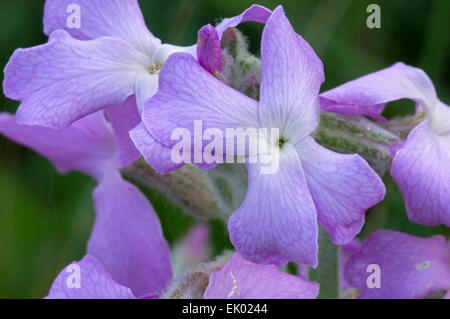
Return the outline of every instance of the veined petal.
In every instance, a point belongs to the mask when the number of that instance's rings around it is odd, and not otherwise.
[[[283,8],[279,6],[268,20],[263,32],[261,48],[262,64],[262,79],[260,93],[259,118],[263,126],[270,128],[276,127],[280,128],[282,135],[294,144],[312,132],[318,126],[318,97],[320,86],[324,79],[323,67],[320,60],[310,46],[295,32],[284,14]]]
[[[436,236],[429,238],[419,238],[398,232],[386,230],[381,230],[372,234],[364,243],[360,250],[350,258],[345,267],[344,275],[351,285],[361,290],[359,298],[378,299],[384,298],[389,299],[404,299],[425,297],[431,291],[450,288],[450,269],[448,263],[450,259],[450,246],[444,236]],[[367,281],[372,272],[367,271],[369,265],[378,265],[380,269],[380,288],[367,288]]]
[[[175,53],[187,53],[191,55],[195,58],[196,58],[197,52],[196,45],[192,45],[187,47],[173,45],[171,44],[162,44],[154,53],[152,57],[152,59],[156,64],[161,66],[165,63],[169,56]]]
[[[252,262],[266,264],[270,263],[282,265],[289,261],[307,264],[315,267],[317,263],[318,243],[318,227],[315,207],[307,185],[304,172],[297,154],[292,145],[285,144],[279,155],[279,164],[278,171],[271,174],[262,174],[261,168],[264,164],[247,164],[249,184],[246,196],[242,204],[231,216],[228,224],[231,241],[243,258]]]
[[[322,110],[348,115],[367,115],[377,118],[384,108],[384,105],[388,102],[405,98],[413,100],[425,108],[430,113],[435,104],[437,99],[434,87],[427,75],[420,69],[406,65],[402,63],[396,63],[388,68],[369,74],[341,85],[320,95],[320,101]]]
[[[443,224],[450,226],[450,207],[449,203],[450,193],[450,135],[439,136],[434,134],[429,120],[425,120],[411,131],[403,147],[395,155],[391,168],[391,174],[399,187],[404,197],[406,209],[410,220],[417,223],[429,226]]]
[[[137,0],[47,0],[45,5],[44,14],[44,32],[48,35],[59,29],[64,29],[77,39],[86,40],[94,39],[105,36],[116,37],[126,40],[138,50],[145,53],[150,57],[155,48],[160,44],[160,40],[154,37],[147,28]],[[79,28],[75,23],[77,18],[79,18]],[[79,13],[79,17],[75,16]]]
[[[140,117],[137,109],[135,96],[130,96],[122,105],[109,108],[105,112],[110,122],[115,135],[116,151],[116,156],[119,168],[125,167],[131,165],[140,155],[130,138],[129,131],[137,125],[140,121]]]
[[[237,16],[229,18],[226,18],[220,23],[215,27],[219,35],[219,38],[221,38],[224,32],[229,28],[238,26],[241,23],[250,21],[255,22],[261,23],[265,23],[272,13],[269,9],[259,5],[253,5],[247,9],[241,14]]]
[[[105,37],[89,41],[83,41],[72,38],[69,34],[59,29],[52,34],[47,44],[42,45],[27,49],[17,49],[5,68],[4,93],[10,98],[22,101],[15,117],[19,124],[38,125],[55,128],[63,128],[80,118],[96,111],[123,103],[127,97],[135,93],[135,86],[137,75],[150,69],[150,60],[123,40]]]
[[[161,143],[170,147],[178,143],[170,138],[176,128],[187,129],[194,137],[194,121],[202,121],[202,129],[216,128],[222,131],[224,137],[226,128],[235,128],[260,127],[257,118],[257,102],[241,93],[229,87],[215,78],[200,65],[190,54],[176,53],[170,56],[160,73],[158,93],[145,103],[142,115],[142,119],[152,136]]]
[[[54,281],[46,299],[133,299],[135,298],[130,289],[115,282],[102,264],[94,257],[90,255],[85,255],[81,261],[72,263],[63,269]]]
[[[158,90],[158,82],[159,78],[158,74],[151,74],[146,72],[142,72],[137,75],[136,80],[135,90],[137,107],[140,114],[142,111],[144,103],[154,95]]]
[[[102,113],[95,113],[76,122],[68,128],[61,130],[55,130],[38,126],[18,125],[14,119],[14,115],[6,113],[0,113],[0,133],[14,141],[30,148],[52,161],[56,168],[61,174],[73,170],[79,171],[92,176],[98,180],[102,179],[104,174],[105,170],[115,165],[115,147],[112,133],[109,129]]]
[[[129,134],[136,147],[142,155],[147,163],[156,171],[161,174],[165,174],[177,169],[184,165],[184,163],[173,163],[171,156],[171,148],[164,145],[155,140],[151,134],[148,131],[144,124],[145,123],[141,123],[131,130]]]
[[[129,133],[134,144],[149,165],[160,174],[167,174],[181,167],[187,163],[194,163],[198,167],[202,169],[212,169],[221,163],[207,163],[203,161],[200,163],[195,163],[195,154],[193,152],[189,155],[190,160],[186,162],[182,160],[181,162],[175,161],[172,157],[172,149],[159,142],[150,134],[145,125],[142,122],[134,128]]]
[[[317,210],[319,223],[328,231],[336,244],[345,244],[352,240],[360,231],[364,223],[365,213],[368,209],[383,199],[386,191],[385,187],[381,179],[365,161],[357,154],[339,154],[322,147],[311,138],[306,138],[295,146],[306,175],[306,180]]]
[[[431,124],[433,132],[437,136],[450,138],[450,107],[439,100],[438,100],[435,107],[433,112],[431,115]]]
[[[117,172],[113,172],[108,179],[103,181],[95,190],[93,196],[97,215],[92,234],[88,244],[88,253],[100,260],[115,281],[122,285],[130,287],[135,296],[139,297],[160,292],[164,289],[172,275],[169,248],[163,236],[159,220],[150,204],[143,194],[133,185],[123,180]]]
[[[313,299],[317,297],[319,290],[319,284],[314,282],[310,282],[299,277],[288,274],[281,271],[274,265],[261,265],[252,263],[244,260],[237,252],[220,270],[210,275],[209,283],[204,295],[206,299]]]

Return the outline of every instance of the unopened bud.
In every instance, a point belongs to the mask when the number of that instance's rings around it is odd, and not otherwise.
[[[396,135],[377,124],[363,117],[355,116],[347,116],[321,111],[320,114],[320,122],[318,127],[314,133],[314,137],[317,142],[325,147],[340,153],[357,154],[364,158],[377,173],[382,176],[388,171],[393,157],[393,150],[396,146],[401,144],[402,140]]]
[[[209,278],[212,273],[221,269],[228,260],[235,252],[226,252],[214,261],[202,264],[187,270],[179,276],[172,280],[166,291],[161,298],[164,299],[203,299],[204,293],[209,283]]]
[[[188,164],[177,170],[167,174],[162,175],[154,170],[141,158],[136,161],[130,166],[122,170],[123,175],[127,178],[137,183],[162,192],[183,209],[183,211],[201,220],[217,219],[218,218],[227,221],[232,212],[239,206],[244,197],[247,183],[245,167],[241,164],[223,164],[211,170],[202,170],[191,164]]]
[[[214,74],[222,70],[222,52],[221,45],[218,34],[216,30],[212,25],[208,24],[203,27],[198,31],[197,52],[197,58],[199,63],[210,73]]]

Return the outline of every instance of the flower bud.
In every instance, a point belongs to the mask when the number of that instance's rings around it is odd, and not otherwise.
[[[363,117],[351,116],[347,116],[321,111],[320,114],[320,122],[318,127],[314,133],[315,140],[323,146],[340,153],[354,153],[358,154],[365,159],[374,170],[382,177],[389,169],[393,156],[393,150],[403,141],[396,135],[373,122]]]
[[[196,266],[187,270],[179,276],[173,279],[166,290],[166,291],[161,297],[161,299],[203,299],[204,293],[209,283],[209,277],[212,273],[221,269],[228,260],[235,252],[226,252],[213,261]]]
[[[222,54],[221,45],[218,34],[216,30],[212,25],[209,24],[204,26],[198,31],[197,52],[197,58],[199,63],[208,71],[213,74],[222,71]]]

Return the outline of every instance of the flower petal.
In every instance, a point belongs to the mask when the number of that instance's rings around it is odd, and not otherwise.
[[[357,238],[348,243],[339,247],[338,264],[339,262],[339,282],[342,293],[346,293],[348,290],[353,288],[348,282],[345,278],[344,274],[345,266],[348,260],[357,252],[358,252],[362,245],[362,242]]]
[[[219,36],[216,30],[212,25],[208,24],[203,27],[198,31],[197,52],[197,57],[198,61],[207,71],[211,73],[220,72],[222,69],[222,65],[223,61],[222,56],[222,50],[220,41]]]
[[[171,149],[155,140],[151,134],[148,131],[143,122],[130,131],[130,136],[136,147],[143,156],[146,162],[156,171],[161,174],[165,174],[177,169],[184,165],[184,163],[177,164],[172,161],[171,154]]]
[[[385,103],[405,98],[413,100],[426,108],[431,108],[435,103],[437,98],[433,84],[425,73],[420,69],[406,65],[402,63],[396,63],[388,68],[369,74],[341,85],[320,95],[321,110],[348,115],[365,115],[380,118],[379,114],[383,111]]]
[[[145,103],[142,115],[142,119],[150,133],[156,140],[169,147],[178,143],[170,138],[176,128],[187,129],[194,137],[194,121],[201,120],[203,129],[214,128],[221,129],[225,137],[225,128],[250,127],[260,127],[257,118],[257,102],[241,93],[234,90],[218,80],[201,66],[190,54],[176,53],[170,56],[160,73],[158,93]]]
[[[47,0],[45,5],[44,14],[44,32],[49,35],[56,30],[63,29],[71,34],[75,38],[83,40],[88,40],[106,36],[121,38],[127,41],[137,49],[143,52],[150,56],[156,46],[160,44],[160,40],[154,37],[147,28],[137,0]],[[79,6],[79,27],[73,26],[69,23],[75,16],[78,12],[75,6]]]
[[[274,265],[261,265],[252,263],[244,260],[237,252],[221,269],[210,276],[209,284],[204,295],[206,299],[313,299],[317,297],[319,290],[319,284],[314,282],[310,282],[299,277],[288,274],[281,271]]]
[[[130,96],[124,103],[118,106],[112,107],[106,110],[107,117],[110,122],[114,132],[116,144],[116,155],[118,162],[118,166],[121,168],[131,165],[140,155],[130,138],[129,131],[137,125],[141,120],[137,109],[135,96]]]
[[[247,9],[241,14],[237,16],[223,19],[224,20],[215,27],[219,35],[219,38],[221,38],[224,32],[229,28],[238,26],[240,23],[252,21],[252,22],[265,23],[272,13],[269,9],[259,5],[253,5]]]
[[[406,209],[410,220],[417,223],[429,226],[443,224],[450,226],[450,207],[449,203],[450,193],[450,136],[439,136],[434,134],[429,120],[425,120],[411,131],[403,147],[395,154],[391,169],[391,174],[399,187],[404,197]]]
[[[85,255],[81,261],[72,263],[63,269],[54,281],[46,299],[133,299],[135,298],[130,289],[115,282],[102,264],[94,257],[90,255]],[[76,275],[79,275],[79,287],[76,286],[77,282]]]
[[[335,244],[345,244],[352,240],[360,231],[364,223],[365,212],[384,198],[386,191],[385,187],[381,179],[365,161],[357,154],[339,154],[322,147],[311,138],[306,138],[295,146],[299,155],[306,177],[307,183],[317,209],[318,221],[330,234]]]
[[[163,236],[159,221],[152,207],[144,195],[133,185],[123,180],[118,173],[114,173],[96,188],[93,195],[97,216],[92,234],[88,244],[88,253],[98,258],[109,272],[114,280],[123,285],[129,287],[137,297],[157,293],[164,289],[172,275],[168,245]]]
[[[365,241],[361,249],[351,257],[345,267],[345,277],[351,285],[361,290],[360,298],[377,299],[381,298],[392,299],[399,299],[420,298],[435,290],[446,289],[450,288],[450,269],[448,265],[450,258],[450,247],[443,236],[436,236],[429,238],[419,238],[398,232],[386,230],[382,230],[374,233]],[[380,267],[381,275],[381,288],[368,288],[366,282],[371,274],[366,268],[373,263]]]
[[[47,44],[27,49],[17,49],[5,68],[4,92],[9,98],[22,101],[15,117],[19,124],[38,125],[55,128],[63,128],[80,118],[96,111],[123,103],[127,97],[135,93],[135,84],[137,76],[150,68],[150,62],[148,58],[136,50],[123,40],[105,37],[89,41],[82,41],[74,39],[66,31],[59,30],[52,34]]]
[[[99,180],[103,177],[105,170],[110,166],[115,166],[114,155],[115,150],[113,137],[109,129],[102,113],[96,113],[76,122],[67,129],[59,130],[55,130],[38,126],[19,125],[15,123],[14,115],[6,113],[0,113],[0,133],[14,141],[30,148],[52,161],[58,171],[64,173],[72,170],[79,171],[92,176]]]
[[[146,72],[142,72],[138,74],[136,80],[135,89],[136,97],[136,101],[139,112],[141,114],[144,103],[154,95],[158,90],[158,82],[159,78],[158,74],[151,74]]]
[[[242,204],[231,216],[228,225],[232,242],[242,257],[252,262],[264,264],[271,263],[282,265],[289,261],[307,264],[315,267],[317,263],[318,243],[318,228],[315,207],[307,186],[304,172],[299,159],[292,145],[286,143],[280,153],[278,173],[270,174],[261,174],[262,163],[254,164],[247,164],[249,183],[246,196]]]
[[[267,22],[263,32],[261,48],[262,64],[262,78],[260,94],[259,116],[263,126],[269,128],[279,127],[283,136],[294,144],[304,137],[310,134],[318,125],[318,97],[320,86],[324,80],[323,65],[312,49],[293,29],[286,17],[280,5],[274,12]]]

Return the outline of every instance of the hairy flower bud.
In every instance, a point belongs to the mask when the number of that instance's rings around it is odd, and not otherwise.
[[[212,273],[221,269],[233,254],[234,252],[227,251],[215,260],[207,263],[201,264],[187,270],[179,276],[173,279],[160,299],[203,299],[204,293],[209,283],[209,278]]]
[[[183,209],[187,213],[201,220],[206,220],[215,218],[219,218],[226,221],[231,214],[239,205],[242,202],[246,187],[246,173],[245,168],[241,165],[225,164],[209,171],[202,170],[193,165],[186,165],[179,169],[170,173],[163,175],[160,174],[147,165],[143,159],[139,159],[130,166],[122,170],[123,175],[132,180],[151,188],[157,189],[165,194]]]
[[[254,99],[259,99],[259,89],[261,81],[261,63],[260,59],[250,53],[249,53],[247,41],[240,31],[234,28],[230,28],[225,31],[222,40],[222,54],[224,58],[222,71],[219,75],[218,78],[228,85]]]
[[[322,145],[339,153],[356,153],[363,157],[376,172],[382,177],[388,170],[393,157],[393,149],[402,143],[401,139],[394,134],[371,121],[363,117],[347,116],[322,111],[320,114],[320,123],[314,134],[315,140]]]

